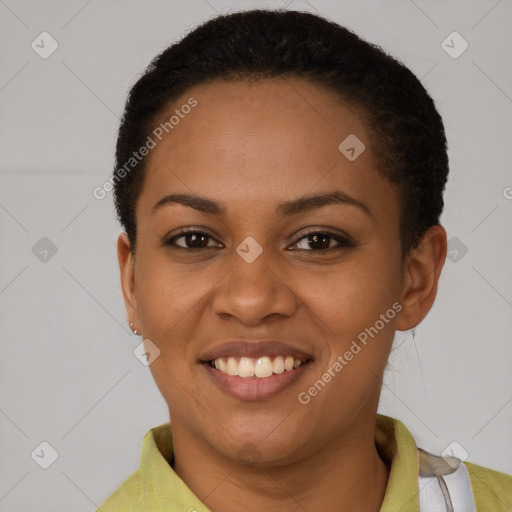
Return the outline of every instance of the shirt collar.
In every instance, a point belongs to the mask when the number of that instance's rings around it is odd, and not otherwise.
[[[173,455],[173,448],[170,424],[167,423],[154,428],[147,433],[143,441],[140,467],[142,483],[142,492],[140,508],[134,508],[135,512],[162,511],[174,509],[183,510],[194,510],[198,512],[210,512],[201,502],[174,471],[171,466]],[[381,455],[387,462],[390,470],[387,488],[380,512],[419,512],[418,481],[418,456],[416,444],[411,434],[400,421],[383,415],[377,415],[376,428],[376,445]]]
[[[381,415],[377,415],[376,430],[376,445],[382,457],[387,460],[390,466],[390,470],[387,488],[380,512],[419,512],[419,501],[418,478],[419,465],[417,447],[413,437],[404,425],[396,419]]]

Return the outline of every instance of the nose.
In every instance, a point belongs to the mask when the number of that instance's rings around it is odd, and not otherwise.
[[[236,252],[233,252],[231,270],[220,283],[214,294],[213,303],[214,312],[221,317],[228,318],[235,318],[241,323],[248,326],[257,326],[267,321],[271,318],[286,317],[291,317],[297,309],[297,297],[287,284],[285,275],[280,269],[278,258],[273,258],[272,263],[264,250],[258,258],[250,263],[241,258]]]

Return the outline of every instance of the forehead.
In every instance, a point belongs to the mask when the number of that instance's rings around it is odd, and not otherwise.
[[[156,202],[164,193],[185,192],[219,198],[233,205],[262,205],[302,196],[308,193],[340,189],[357,198],[365,198],[374,202],[373,208],[390,216],[397,207],[397,196],[394,189],[377,171],[377,164],[372,150],[371,133],[357,109],[343,102],[339,96],[327,89],[298,78],[280,78],[255,81],[230,82],[219,80],[192,87],[162,112],[155,123],[155,127],[169,125],[148,156],[143,196]],[[182,107],[196,102],[192,109]],[[174,116],[171,129],[168,121]]]

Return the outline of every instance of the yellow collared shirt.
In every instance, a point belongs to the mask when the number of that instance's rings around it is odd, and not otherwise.
[[[140,467],[99,507],[98,512],[210,512],[200,501],[174,471],[169,463],[173,456],[173,450],[170,424],[166,423],[150,430],[143,439]],[[391,467],[388,484],[380,512],[420,512],[419,488],[418,481],[419,463],[417,446],[411,434],[401,422],[395,419],[377,414],[376,442],[379,452],[389,459]],[[465,463],[469,475],[477,512],[512,512],[512,476],[469,463]]]

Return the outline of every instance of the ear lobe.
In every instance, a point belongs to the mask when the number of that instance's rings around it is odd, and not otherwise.
[[[134,256],[131,250],[130,242],[127,234],[124,232],[119,235],[117,243],[117,253],[120,272],[121,285],[122,289],[123,297],[127,314],[128,322],[134,322],[136,320],[136,311],[135,280],[135,265]]]
[[[418,245],[409,255],[404,266],[404,280],[401,303],[403,308],[397,316],[396,329],[403,331],[408,330],[419,324],[425,317],[430,310],[437,294],[438,284],[442,269],[446,258],[447,246],[447,239],[446,232],[442,226],[437,225],[428,229]]]

